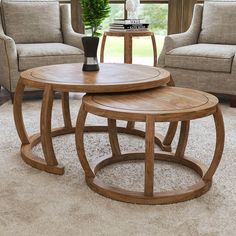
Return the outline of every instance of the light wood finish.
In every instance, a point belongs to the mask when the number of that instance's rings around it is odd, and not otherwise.
[[[100,72],[82,72],[82,64],[61,64],[35,68],[22,72],[17,86],[14,103],[14,117],[17,131],[22,143],[21,152],[22,159],[28,164],[38,169],[55,174],[64,174],[64,167],[58,164],[53,148],[52,137],[65,134],[74,133],[75,129],[72,125],[70,114],[69,99],[69,92],[95,92],[99,93],[110,92],[125,92],[146,89],[160,86],[169,82],[170,77],[170,73],[160,68],[155,68],[147,66],[122,64],[100,64]],[[41,112],[40,129],[40,133],[29,136],[25,128],[22,111],[22,97],[26,86],[39,89],[44,90]],[[120,152],[118,144],[117,132],[130,134],[145,137],[145,131],[135,129],[132,121],[128,123],[127,127],[116,127],[115,120],[110,119],[107,126],[89,126],[85,127],[85,132],[107,132],[111,133],[110,138],[112,145],[113,156],[120,156]],[[53,91],[61,91],[62,110],[64,122],[64,126],[52,130],[51,121],[53,101]],[[171,150],[171,143],[167,143],[163,144],[164,137],[156,133],[155,139],[155,143],[159,145],[162,150]],[[32,148],[40,142],[42,143],[44,158],[39,157],[32,153]]]
[[[60,175],[64,173],[64,168],[63,166],[59,164],[55,165],[49,165],[46,160],[46,156],[44,159],[36,155],[32,152],[32,148],[41,142],[41,135],[42,134],[38,133],[31,136],[30,136],[28,144],[22,144],[21,149],[21,156],[24,161],[29,165],[40,170],[51,173]],[[59,128],[57,129],[53,129],[51,133],[51,137],[54,137],[66,134],[74,133],[74,129],[69,130],[64,128]]]
[[[47,66],[30,69],[21,73],[21,78],[26,86],[28,86],[40,89],[44,89],[46,83],[53,85],[53,91],[72,92],[99,93],[120,92],[124,92],[142,90],[156,87],[168,83],[170,79],[170,73],[162,68],[159,68],[141,65],[118,64],[112,63],[108,63],[100,64],[100,70],[95,72],[82,72],[82,63],[74,64],[64,64]]]
[[[77,120],[76,133],[78,134],[77,139],[78,140],[80,140],[83,144],[84,137],[82,132],[79,132],[79,130],[84,130],[85,123],[86,119],[87,113],[84,109],[84,105],[82,104],[80,108],[80,111]],[[86,154],[85,153],[84,145],[78,150],[78,154],[80,162],[85,172],[86,177],[89,178],[94,178],[95,176],[95,175],[90,167],[88,160],[85,158],[82,157]]]
[[[116,120],[112,119],[108,119],[108,130],[110,143],[112,151],[112,155],[115,157],[120,156],[121,154],[120,148],[119,145],[117,133]]]
[[[178,123],[179,122],[171,122],[168,129],[167,133],[164,140],[163,141],[163,145],[170,146],[173,140],[177,129]]]
[[[14,111],[14,119],[15,123],[19,138],[20,138],[22,145],[27,144],[30,142],[27,134],[23,120],[22,109],[22,102],[25,85],[22,82],[20,79],[17,85],[15,93],[14,108],[13,113]]]
[[[127,128],[129,129],[133,129],[135,126],[135,122],[131,121],[128,121],[127,124]]]
[[[216,146],[213,159],[209,168],[203,178],[206,181],[211,180],[220,162],[222,155],[224,147],[224,143],[225,135],[224,130],[223,119],[222,114],[218,106],[217,109],[215,113],[214,112],[214,117],[216,132]]]
[[[177,158],[182,158],[184,155],[185,150],[187,145],[188,137],[189,132],[190,124],[189,120],[185,121],[182,121],[181,124],[180,136],[176,151],[175,156]]]
[[[125,32],[115,31],[109,30],[111,31],[105,31],[103,35],[101,47],[100,58],[100,62],[104,62],[104,53],[107,36],[124,37],[124,63],[131,64],[132,64],[132,44],[133,46],[132,39],[133,37],[137,37],[150,36],[152,41],[153,55],[153,65],[156,66],[157,66],[157,49],[156,45],[155,36],[153,32],[149,31],[127,31]]]
[[[132,203],[145,204],[168,204],[188,200],[202,195],[210,189],[212,182],[212,178],[217,168],[221,158],[224,146],[224,125],[222,115],[218,106],[218,99],[210,94],[190,89],[178,88],[165,86],[146,91],[119,94],[87,95],[83,96],[83,101],[77,122],[76,133],[76,145],[79,158],[85,171],[86,182],[91,189],[100,194],[113,199]],[[199,161],[189,157],[184,154],[188,139],[189,125],[191,120],[201,118],[212,114],[214,117],[216,132],[216,143],[215,150],[212,161],[209,167],[206,166]],[[143,192],[129,191],[113,186],[104,183],[96,177],[97,172],[106,166],[123,161],[131,161],[133,160],[141,160],[145,161],[145,175],[144,188]],[[84,127],[87,113],[90,113],[110,119],[110,130],[109,134],[113,153],[112,157],[104,157],[89,165],[85,153],[83,139]],[[194,170],[201,178],[196,184],[176,190],[163,192],[153,192],[154,170],[154,160],[168,161],[181,164]],[[145,153],[132,153],[120,154],[119,145],[115,128],[115,119],[123,120],[140,121],[146,122],[145,149]],[[169,122],[172,121],[172,128],[176,129],[177,121],[181,121],[181,128],[177,148],[175,152],[154,152],[154,148],[155,122]],[[167,144],[173,140],[173,132],[166,139]]]
[[[70,113],[69,98],[69,93],[67,92],[63,92],[61,93],[62,97],[62,106],[63,116],[65,128],[70,128],[68,129],[72,128],[72,125]]]
[[[146,115],[155,115],[155,122],[173,122],[188,119],[188,120],[200,118],[212,114],[215,110],[215,104],[218,103],[218,99],[213,95],[203,92],[191,89],[164,86],[148,90],[129,93],[113,94],[105,94],[93,96],[88,96],[84,97],[84,101],[87,109],[88,109],[98,116],[108,117],[112,119],[124,119],[130,121],[138,121],[142,122],[146,121]]]
[[[155,121],[153,116],[147,116],[146,121],[146,127],[145,146],[145,155],[146,153],[145,162],[145,178],[144,195],[147,196],[151,197],[153,196],[154,174],[154,143],[155,125]]]
[[[46,85],[45,87],[42,104],[40,119],[40,130],[42,147],[44,155],[46,161],[49,166],[56,166],[58,165],[53,148],[52,140],[51,135],[51,118],[52,114],[53,98],[53,93],[52,86],[50,85]]]

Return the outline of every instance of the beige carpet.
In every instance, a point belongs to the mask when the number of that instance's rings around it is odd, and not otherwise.
[[[226,140],[224,154],[214,179],[214,183],[210,191],[199,198],[189,201],[172,205],[148,206],[129,204],[108,199],[97,194],[90,190],[85,183],[82,169],[76,154],[73,135],[54,138],[55,149],[58,159],[66,168],[65,175],[58,176],[39,171],[27,165],[21,160],[19,152],[20,142],[15,129],[12,113],[12,106],[9,102],[0,107],[0,148],[1,152],[0,159],[0,235],[28,235],[32,236],[43,235],[49,236],[56,235],[112,235],[139,235],[165,235],[208,236],[235,235],[236,229],[236,125],[236,109],[230,108],[227,104],[222,106],[226,129]],[[187,150],[187,154],[194,156],[209,164],[211,160],[215,139],[213,119],[209,117],[191,122],[190,137]],[[197,181],[198,177],[190,170],[177,165],[157,162],[155,169],[155,190],[174,189],[184,187]],[[142,189],[143,177],[143,164],[139,163],[125,165],[121,164],[110,167],[101,171],[100,176],[104,181],[118,185],[124,188],[137,190]],[[85,137],[87,154],[90,159],[109,154],[110,151],[106,134],[89,134]],[[31,132],[38,131],[40,101],[25,101],[23,106],[27,129]],[[135,150],[143,150],[143,140],[125,135],[119,135],[122,151]],[[56,99],[53,111],[53,126],[62,125],[60,102]],[[80,100],[71,100],[72,118],[75,120],[80,104]],[[89,122],[105,122],[90,115]],[[162,132],[166,129],[166,124],[160,124],[156,128]],[[35,152],[41,153],[41,146],[35,147]]]

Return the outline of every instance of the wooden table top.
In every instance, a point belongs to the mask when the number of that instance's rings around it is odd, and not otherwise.
[[[122,92],[134,91],[148,89],[161,86],[169,82],[170,78],[170,73],[163,69],[149,66],[128,64],[102,63],[99,65],[101,70],[93,72],[86,72],[82,71],[82,63],[77,63],[73,64],[63,64],[46,66],[30,69],[21,73],[21,79],[23,79],[24,84],[34,88],[43,89],[46,84],[52,84],[54,91],[80,92],[93,93]]]
[[[135,36],[133,37],[138,36],[136,37],[141,36],[150,36],[154,35],[154,32],[148,30],[144,30],[136,31],[138,30],[128,31],[118,31],[112,30],[110,29],[109,31],[105,31],[104,34],[104,35],[109,36],[116,36],[116,37],[129,35],[130,36]]]
[[[148,90],[129,93],[114,94],[88,95],[84,96],[83,100],[88,110],[93,111],[92,113],[102,116],[104,116],[115,119],[133,120],[140,121],[145,121],[147,115],[151,115],[154,116],[156,121],[167,121],[190,120],[206,116],[214,113],[216,109],[216,105],[218,104],[218,99],[214,96],[210,94],[196,90],[184,88],[163,86],[161,87]]]

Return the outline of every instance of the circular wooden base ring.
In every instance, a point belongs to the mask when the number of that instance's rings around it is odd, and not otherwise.
[[[30,143],[26,144],[22,144],[21,149],[21,154],[22,158],[25,162],[33,167],[44,171],[49,173],[61,175],[64,174],[64,167],[61,165],[52,166],[48,165],[44,159],[32,153],[32,148],[41,142],[40,135],[40,133],[36,133],[29,138],[30,142]],[[54,137],[73,133],[75,132],[75,128],[74,127],[70,128],[61,127],[59,128],[53,129],[51,133],[52,137]],[[144,131],[136,129],[128,129],[124,127],[117,127],[118,132],[120,133],[124,133],[142,137],[145,135]],[[108,131],[108,127],[106,126],[86,126],[85,128],[85,132],[106,132]],[[155,138],[156,144],[163,150],[168,151],[172,148],[169,146],[164,146],[161,141],[161,136]]]
[[[144,130],[134,128],[130,129],[125,127],[117,126],[117,132],[120,133],[137,136],[143,138],[145,138],[145,131],[142,131]],[[159,133],[155,135],[154,140],[156,144],[160,147],[162,151],[166,151],[170,152],[171,150],[171,145],[164,145],[163,143],[164,137],[160,134]],[[102,126],[96,125],[98,126],[94,126],[90,125],[92,126],[85,126],[84,131],[85,132],[108,132],[108,126]]]
[[[31,143],[26,144],[22,144],[21,149],[21,156],[24,161],[25,162],[33,167],[44,171],[49,173],[61,175],[64,174],[64,166],[58,164],[58,165],[51,166],[47,164],[45,160],[43,158],[39,157],[32,152],[33,147],[40,143],[41,141],[40,137],[40,133],[36,133],[29,138],[30,142]],[[53,130],[51,134],[53,138],[54,137],[67,134],[74,133],[75,129],[73,128],[70,129],[62,127],[63,128],[58,128]]]
[[[91,167],[95,174],[94,178],[90,177],[86,177],[86,181],[89,187],[94,191],[106,197],[116,200],[130,203],[141,204],[168,204],[180,202],[192,199],[200,196],[208,191],[211,187],[212,181],[203,181],[202,179],[194,185],[189,186],[185,189],[177,190],[162,192],[154,192],[153,196],[145,196],[143,192],[130,191],[106,184],[104,183],[96,177],[96,173],[101,169],[109,165],[116,163],[125,161],[138,160],[145,160],[145,153],[127,153],[129,154],[124,154],[118,157],[114,157],[104,158],[91,165]],[[174,162],[185,166],[193,170],[202,177],[205,173],[207,169],[205,165],[196,160],[192,159],[188,157],[180,158],[174,158],[173,153],[166,153],[162,152],[160,153],[155,153],[155,160],[159,160],[163,161]]]

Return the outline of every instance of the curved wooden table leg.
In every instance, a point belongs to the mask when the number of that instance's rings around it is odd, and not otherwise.
[[[168,130],[165,136],[166,137],[163,137],[159,134],[158,133],[156,137],[155,135],[155,143],[164,151],[171,151],[171,145],[177,130],[178,122],[170,122]],[[135,134],[135,129],[134,130],[135,124],[135,122],[133,121],[128,121],[126,127],[127,131],[131,131],[133,130]],[[141,137],[145,137],[145,133],[142,131],[137,130],[137,132],[143,132],[144,135],[142,136],[143,135],[133,134],[136,135],[137,135]],[[120,129],[120,127],[117,128]]]
[[[124,63],[131,64],[132,64],[132,36],[128,34],[127,33],[124,37]]]
[[[175,154],[175,157],[178,158],[183,158],[184,156],[185,151],[187,144],[189,132],[190,125],[190,121],[182,121],[181,124],[181,128],[180,132],[179,139],[177,147]]]
[[[14,104],[13,108],[15,125],[20,139],[22,144],[29,144],[29,138],[25,128],[22,112],[22,102],[24,91],[25,86],[22,79],[20,78],[17,85],[14,97]]]
[[[41,142],[41,137],[40,133],[36,133],[29,137],[29,140],[30,142],[31,143],[22,145],[21,150],[21,154],[22,158],[25,162],[33,167],[43,171],[45,171],[49,173],[58,174],[60,175],[64,173],[64,167],[60,165],[52,166],[48,165],[46,161],[42,158],[36,155],[32,152],[33,147],[35,146]],[[57,128],[53,130],[52,129],[51,136],[53,137],[74,133],[74,128],[70,129],[67,129],[63,127],[64,128]]]
[[[146,123],[146,128],[145,147],[145,178],[144,195],[152,197],[153,195],[154,174],[154,143],[155,125],[155,121],[153,116],[147,116]]]
[[[169,146],[170,148],[169,152],[170,150],[171,152],[171,145],[173,140],[176,133],[177,128],[178,126],[178,122],[170,122],[168,130],[165,137],[163,141],[163,145],[165,146]],[[166,84],[169,86],[174,87],[175,85],[175,84],[171,75],[170,76],[170,81]]]
[[[211,163],[209,168],[203,178],[204,181],[210,181],[216,170],[220,162],[222,155],[224,147],[225,134],[224,125],[222,114],[220,110],[219,106],[217,106],[216,111],[213,115],[214,117],[215,126],[216,130],[216,142],[214,154],[213,159]]]
[[[124,127],[118,126],[117,128],[117,132],[119,133],[128,134],[136,136],[143,138],[145,138],[145,131],[144,131],[140,129],[136,129],[131,127],[131,128]],[[160,150],[167,151],[171,151],[171,146],[169,145],[163,145],[162,139],[163,141],[164,139],[164,137],[160,134],[155,134],[154,141],[155,139],[155,144],[156,144],[162,149]],[[106,132],[108,131],[108,127],[106,126],[99,126],[87,125],[89,126],[85,126],[84,132]]]
[[[28,164],[35,168],[46,171],[47,172],[57,174],[63,174],[64,172],[64,167],[58,165],[56,159],[53,159],[53,156],[44,156],[47,157],[47,162],[43,159],[39,157],[32,153],[32,149],[36,144],[40,142],[40,135],[36,134],[30,137],[28,137],[28,135],[26,131],[23,119],[22,110],[22,100],[25,86],[22,79],[19,79],[16,90],[13,111],[14,109],[14,118],[17,131],[22,143],[21,148],[21,155],[23,160]],[[61,133],[65,133],[64,129]],[[57,135],[57,132],[55,132],[55,135]],[[51,140],[51,137],[48,138]],[[43,129],[46,127],[42,128]]]
[[[76,146],[79,159],[83,169],[84,169],[86,178],[94,178],[95,176],[94,172],[92,170],[86,157],[84,146],[84,133],[85,123],[87,115],[87,113],[85,109],[84,104],[82,104],[79,112],[76,124],[75,134]]]
[[[63,92],[61,93],[62,97],[61,99],[62,103],[62,109],[64,122],[65,128],[71,129],[72,127],[71,117],[70,114],[69,97],[69,93],[67,92]]]
[[[168,130],[165,137],[163,141],[163,145],[165,146],[169,146],[171,147],[172,142],[176,133],[177,128],[178,124],[178,122],[170,122]]]
[[[118,138],[117,133],[116,120],[112,119],[108,119],[108,127],[109,139],[112,151],[112,156],[116,158],[120,156],[121,154]]]
[[[52,113],[53,97],[53,93],[52,86],[50,85],[46,85],[45,88],[43,96],[41,111],[40,120],[40,127],[41,139],[42,147],[44,155],[46,162],[49,166],[57,166],[58,164],[57,160],[56,159],[53,147],[52,139],[51,134],[51,117]]]
[[[128,121],[127,124],[126,128],[129,129],[134,129],[135,125],[135,122],[133,121]]]
[[[163,117],[159,121],[175,121],[170,123],[173,127],[165,140],[171,142],[177,125],[177,121],[181,122],[181,128],[176,153],[162,151],[154,153],[155,133],[155,121],[158,121],[156,115],[159,115],[159,109],[156,114],[150,113],[141,113],[145,116],[136,120],[146,121],[145,149],[145,153],[140,152],[120,154],[120,157],[114,158],[113,156],[109,157],[97,158],[92,162],[91,167],[87,167],[94,176],[86,177],[86,181],[89,187],[96,192],[102,195],[116,200],[133,203],[146,204],[166,204],[184,201],[198,197],[207,192],[210,188],[212,184],[212,178],[219,164],[223,152],[224,142],[224,127],[222,115],[218,106],[218,100],[210,94],[205,94],[209,103],[204,107],[206,99],[202,100],[202,105],[194,111],[187,111],[188,116],[177,116],[171,112],[172,118]],[[210,115],[214,116],[216,135],[216,146],[212,162],[209,168],[198,160],[185,156],[185,151],[189,134],[190,120]],[[132,191],[129,189],[123,189],[118,187],[101,181],[97,176],[99,170],[114,163],[129,161],[137,160],[145,162],[145,173],[144,190],[140,191]],[[154,178],[154,160],[166,161],[181,164],[193,170],[200,176],[199,180],[191,185],[183,186],[181,188],[165,191],[153,192]],[[88,96],[83,99],[83,103],[86,108],[86,112],[91,112],[91,114],[97,114],[103,117],[115,119],[122,118],[125,120],[135,120],[132,111],[130,115],[123,107],[119,113],[116,106],[116,98],[114,98],[114,109],[107,109],[108,104],[111,108],[111,100],[103,100],[104,110],[99,104],[90,102],[93,97]],[[144,134],[139,130],[117,127],[117,130],[141,136]],[[78,123],[83,123],[84,129],[84,121],[82,118]],[[83,141],[81,141],[78,145],[83,145]],[[120,101],[127,101],[127,96],[126,98]],[[84,160],[86,155],[82,152]],[[176,110],[180,109],[177,104]],[[98,113],[96,109],[101,109]],[[113,121],[112,126],[116,125]],[[192,98],[192,94],[188,97]],[[168,102],[167,108],[170,106]],[[142,100],[143,96],[139,98]]]
[[[154,67],[158,66],[157,65],[157,50],[155,37],[154,32],[151,36],[153,49],[154,63]]]
[[[51,119],[52,112],[53,98],[53,93],[52,86],[50,85],[46,85],[44,91],[41,110],[40,121],[40,130],[42,147],[44,155],[45,161],[45,166],[42,167],[45,171],[56,174],[63,174],[64,172],[64,167],[59,165],[55,156],[52,140]]]
[[[103,63],[104,61],[104,53],[105,47],[106,37],[107,37],[105,33],[104,32],[101,46],[100,57],[100,62]]]
[[[213,115],[214,115],[216,129],[216,148],[212,163],[209,168],[199,161],[186,156],[184,154],[187,143],[189,130],[190,121],[182,121],[181,126],[179,142],[178,143],[176,153],[162,152],[154,153],[155,133],[155,121],[153,116],[147,116],[146,122],[145,153],[127,153],[118,155],[121,151],[117,150],[118,144],[115,144],[118,142],[115,129],[116,127],[116,122],[112,119],[109,120],[109,127],[108,131],[111,133],[115,131],[115,136],[110,134],[111,146],[114,154],[110,157],[104,157],[96,159],[90,166],[86,158],[84,148],[83,137],[84,125],[87,113],[82,106],[77,122],[76,143],[80,160],[86,174],[86,181],[89,187],[96,192],[102,195],[116,200],[133,203],[144,204],[166,204],[184,201],[198,197],[205,193],[210,189],[212,182],[212,177],[220,161],[223,150],[224,142],[224,131],[223,118],[218,107]],[[144,191],[142,192],[132,191],[123,189],[104,183],[96,177],[96,173],[103,168],[112,164],[132,160],[145,160],[145,176]],[[153,192],[154,178],[154,160],[164,161],[178,163],[194,170],[201,178],[198,182],[183,189],[160,192]]]

